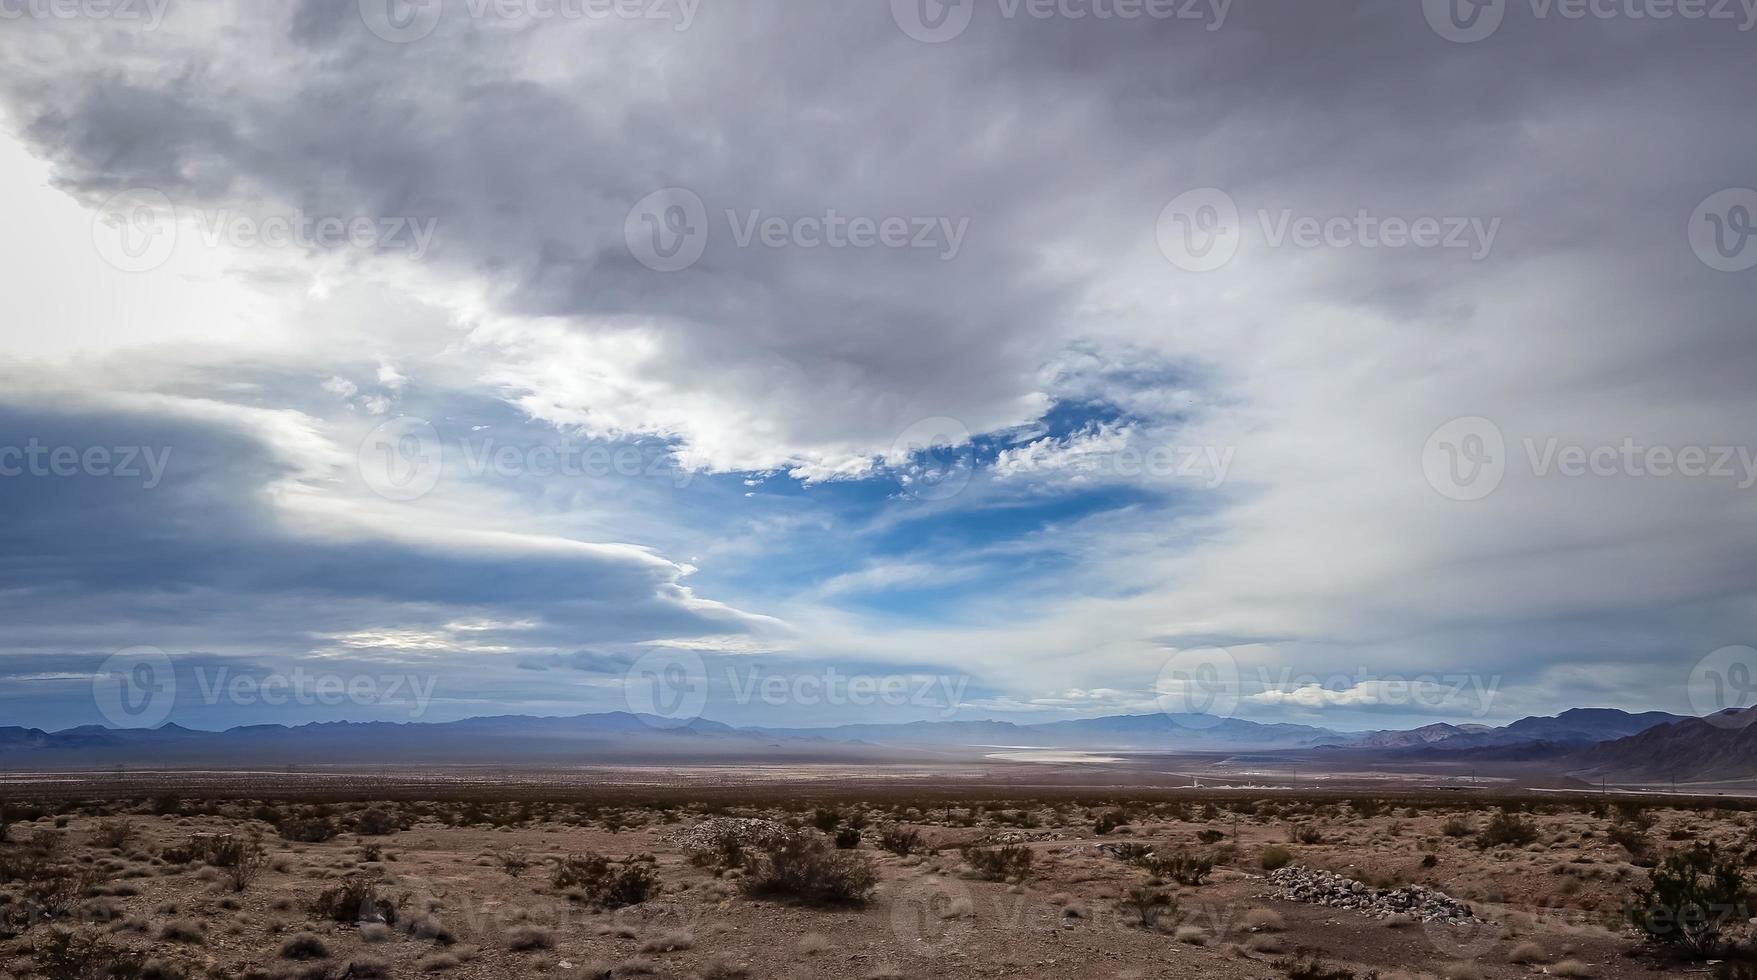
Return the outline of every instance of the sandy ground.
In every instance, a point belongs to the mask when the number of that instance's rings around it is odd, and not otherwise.
[[[1536,976],[1634,977],[1662,967],[1618,921],[1625,895],[1647,876],[1606,833],[1611,817],[1552,803],[1530,816],[1539,833],[1530,845],[1482,849],[1472,837],[1446,835],[1445,820],[1461,815],[1476,828],[1488,815],[1466,807],[1396,806],[1367,817],[1348,805],[1283,798],[1251,804],[1249,815],[1165,802],[1127,805],[1128,826],[1100,836],[1094,823],[1111,805],[1017,802],[984,810],[847,802],[834,809],[866,818],[859,853],[875,864],[880,883],[864,906],[822,907],[747,896],[734,872],[720,875],[687,862],[675,839],[709,814],[686,807],[595,809],[553,804],[477,808],[472,817],[517,824],[456,826],[463,803],[377,805],[408,826],[382,836],[347,832],[319,844],[284,840],[251,803],[206,804],[214,813],[154,815],[146,804],[15,822],[1,854],[17,853],[39,834],[55,836],[66,859],[93,869],[96,883],[66,925],[161,960],[167,976],[734,977],[779,978],[978,977],[1289,977],[1298,953],[1316,954],[1345,972],[1439,976],[1459,980]],[[1261,855],[1270,846],[1287,848],[1293,864],[1337,871],[1377,886],[1421,883],[1472,902],[1483,922],[1471,928],[1376,919],[1355,912],[1273,898]],[[551,885],[553,859],[588,852],[651,863],[661,888],[645,902],[611,911]],[[1216,869],[1203,885],[1157,884],[1176,903],[1150,928],[1120,899],[1149,882],[1147,873],[1098,847],[1131,841],[1217,856]],[[317,895],[346,876],[378,874],[409,931],[326,921],[311,911]],[[165,861],[164,853],[204,833],[262,839],[272,866],[239,894],[218,868]],[[1744,813],[1652,808],[1649,836],[1658,851],[1709,838],[1740,845],[1750,833]],[[981,880],[958,854],[959,845],[1006,832],[1031,835],[1032,871],[1015,881]],[[0,944],[0,976],[32,976],[34,947],[52,926],[38,925]],[[938,854],[901,856],[876,849],[877,826],[914,828],[939,847]],[[771,805],[713,810],[800,824],[810,833],[812,809]],[[318,938],[312,959],[289,959],[282,946],[302,932]],[[135,834],[119,849],[97,841],[124,813]],[[0,881],[0,908],[23,900],[24,883]],[[347,826],[366,803],[328,807],[328,819]],[[507,855],[523,856],[527,867],[507,869]],[[1317,843],[1291,842],[1298,828]],[[281,804],[287,815],[309,806]]]

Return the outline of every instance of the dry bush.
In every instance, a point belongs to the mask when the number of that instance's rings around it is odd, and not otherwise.
[[[1484,849],[1501,846],[1524,846],[1533,842],[1537,836],[1537,827],[1533,822],[1503,808],[1494,815],[1477,835],[1476,841],[1478,846]]]
[[[891,825],[881,829],[878,840],[879,848],[900,856],[907,856],[922,848],[922,836],[919,830],[907,829],[897,825]]]
[[[136,975],[142,964],[142,954],[115,947],[89,930],[74,931],[52,928],[37,936],[29,951],[35,971],[49,980],[103,980],[110,977]]]
[[[1281,971],[1291,980],[1356,980],[1354,971],[1330,964],[1319,955],[1305,949],[1296,949],[1294,956],[1273,960],[1270,966]]]
[[[1124,908],[1135,913],[1141,925],[1149,929],[1155,927],[1162,915],[1168,912],[1175,915],[1178,907],[1172,896],[1161,890],[1144,886],[1137,886],[1126,893],[1121,903]]]
[[[227,881],[234,892],[241,893],[248,889],[270,866],[269,854],[259,841],[252,840],[248,842],[240,842],[235,849],[230,849],[227,856],[229,863],[221,866],[225,869]]]
[[[136,838],[136,829],[132,821],[126,818],[121,818],[116,820],[104,821],[99,824],[94,835],[94,842],[100,847],[111,849],[124,849]]]
[[[801,837],[776,842],[747,860],[743,889],[749,894],[787,896],[814,904],[863,903],[877,885],[878,874],[869,858],[857,852],[834,850],[818,839]]]
[[[1167,855],[1154,855],[1140,863],[1154,876],[1169,878],[1185,886],[1199,886],[1204,884],[1214,865],[1214,861],[1210,858],[1195,855],[1186,850],[1181,850]]]
[[[960,856],[984,879],[1000,881],[1025,878],[1030,873],[1034,855],[1029,848],[1017,844],[997,847],[966,846],[960,850]]]
[[[1287,848],[1277,845],[1268,845],[1263,848],[1260,855],[1260,865],[1266,871],[1272,871],[1287,866],[1293,860],[1293,855]]]
[[[310,907],[311,913],[323,919],[346,924],[359,922],[380,921],[391,924],[397,922],[397,909],[394,903],[378,893],[382,878],[376,874],[354,874],[343,878],[341,882],[320,892]]]
[[[659,881],[656,871],[642,862],[628,862],[618,869],[605,857],[593,853],[573,854],[557,860],[551,879],[553,885],[560,889],[577,889],[585,900],[606,908],[619,908],[644,902],[658,889]]]

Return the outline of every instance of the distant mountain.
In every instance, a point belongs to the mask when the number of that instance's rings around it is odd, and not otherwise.
[[[1634,714],[1616,709],[1600,708],[1575,708],[1553,717],[1527,717],[1506,726],[1500,731],[1519,737],[1564,742],[1600,742],[1635,735],[1661,725],[1667,725],[1685,720],[1689,717],[1657,711]]]
[[[1440,742],[1464,735],[1493,731],[1488,726],[1474,725],[1459,726],[1445,723],[1438,723],[1410,730],[1392,730],[1371,732],[1362,737],[1340,743],[1352,748],[1402,748]]]
[[[699,719],[680,725],[662,718],[620,712],[566,717],[495,716],[440,723],[346,722],[245,726],[214,734],[170,726],[152,730],[121,730],[87,726],[51,733],[38,729],[0,728],[0,767],[151,765],[178,766],[377,764],[500,764],[573,765],[594,763],[717,761],[733,759],[872,761],[881,758],[909,758],[960,747],[975,756],[999,746],[1160,750],[1210,747],[1221,750],[1305,747],[1341,737],[1325,729],[1196,716],[1133,715],[1031,725],[992,721],[919,722],[812,729],[739,728]]]
[[[1579,775],[1590,778],[1605,777],[1632,780],[1717,780],[1757,778],[1757,708],[1735,709],[1704,718],[1690,718],[1648,729],[1632,736],[1599,744],[1577,754],[1570,760],[1579,766]]]
[[[196,766],[385,765],[585,765],[595,763],[710,764],[735,760],[862,762],[938,758],[951,751],[978,757],[1000,747],[1154,751],[1274,752],[1313,749],[1362,752],[1392,758],[1536,758],[1565,755],[1602,741],[1668,726],[1681,718],[1656,712],[1637,715],[1611,709],[1575,709],[1551,718],[1525,718],[1504,727],[1439,724],[1403,731],[1343,733],[1308,725],[1259,723],[1243,719],[1155,713],[1029,724],[987,720],[848,725],[821,729],[741,728],[699,719],[681,725],[662,718],[620,712],[563,717],[495,716],[440,723],[347,722],[245,726],[220,733],[196,731],[171,725],[154,730],[119,730],[89,725],[57,732],[15,727],[0,729],[0,768],[105,767],[120,765]]]
[[[1656,711],[1637,714],[1611,708],[1576,708],[1552,717],[1526,717],[1502,727],[1437,724],[1406,731],[1375,732],[1341,744],[1347,748],[1394,750],[1407,757],[1440,757],[1448,753],[1474,752],[1478,758],[1540,757],[1636,734],[1686,719],[1682,716]],[[1528,751],[1520,751],[1521,747],[1533,747]]]
[[[1212,716],[1154,713],[1023,725],[996,721],[961,721],[852,725],[821,729],[759,729],[767,734],[788,737],[809,736],[836,741],[856,740],[878,744],[1128,749],[1223,748],[1285,748],[1306,747],[1343,738],[1333,731],[1304,725],[1263,724],[1235,718],[1219,719]]]

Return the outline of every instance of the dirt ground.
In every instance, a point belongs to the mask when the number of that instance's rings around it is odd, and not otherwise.
[[[1618,978],[1711,969],[1657,958],[1623,923],[1620,909],[1656,855],[1710,839],[1735,850],[1749,844],[1751,817],[1738,811],[1647,808],[1639,817],[1598,804],[1530,804],[1520,818],[1534,834],[1530,842],[1485,846],[1478,836],[1494,811],[1479,805],[1318,801],[1285,797],[1224,802],[1030,801],[914,808],[898,802],[728,806],[592,806],[555,803],[139,803],[15,810],[0,876],[0,921],[33,901],[21,858],[37,847],[84,875],[60,916],[0,930],[0,976],[103,976],[47,962],[39,947],[57,934],[95,943],[93,956],[144,953],[141,977],[322,977],[1035,978],[1259,977],[1322,980],[1434,976],[1457,980],[1542,976]],[[824,842],[853,823],[861,832],[853,853],[877,870],[876,886],[864,904],[820,905],[747,893],[741,871],[688,861],[680,842],[693,826],[730,817],[767,819]],[[1373,887],[1422,884],[1471,903],[1479,921],[1469,927],[1421,922],[1275,898],[1264,858],[1341,873]],[[643,900],[615,909],[553,879],[562,858],[592,854],[656,873],[657,888]],[[314,910],[321,893],[350,878],[374,881],[394,923],[334,920]],[[237,892],[227,869],[187,855],[191,841],[261,841],[267,867]],[[1214,868],[1200,884],[1179,884],[1112,853],[1130,844],[1211,859]],[[961,846],[984,843],[1029,849],[1030,870],[989,881],[959,853]],[[927,853],[895,854],[877,846],[883,830],[918,831]],[[1637,825],[1647,858],[1636,859],[1611,831]],[[1129,894],[1164,895],[1147,925]]]

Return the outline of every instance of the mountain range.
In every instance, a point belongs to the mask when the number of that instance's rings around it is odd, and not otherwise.
[[[1352,758],[1550,760],[1562,768],[1587,770],[1596,776],[1701,778],[1757,774],[1757,735],[1744,726],[1657,712],[1634,714],[1615,709],[1583,707],[1551,717],[1526,717],[1505,726],[1435,724],[1408,730],[1341,732],[1313,726],[1170,714],[1122,715],[1034,724],[993,721],[924,721],[808,729],[737,727],[702,719],[680,722],[622,712],[565,717],[493,716],[438,723],[332,722],[295,726],[259,725],[207,733],[170,724],[156,729],[114,729],[88,725],[55,732],[0,726],[0,767],[22,769],[129,765],[263,767],[336,764],[578,765],[592,763],[705,763],[759,757],[769,761],[860,761],[929,759],[960,749],[976,755],[1007,748],[1152,751],[1317,752]]]

